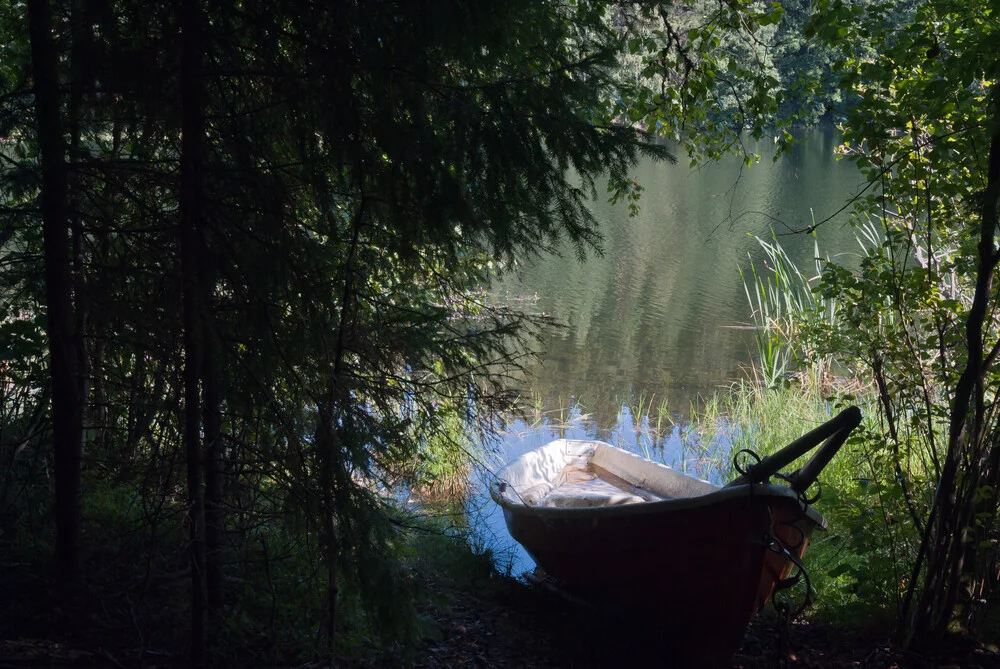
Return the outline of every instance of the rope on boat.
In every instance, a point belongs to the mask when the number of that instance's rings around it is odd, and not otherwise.
[[[775,584],[772,602],[779,613],[791,610],[787,603],[779,603],[774,595],[781,591],[794,587],[801,582],[805,582],[805,595],[799,605],[794,608],[791,618],[797,618],[811,604],[813,591],[808,573],[801,561],[793,552],[799,548],[806,540],[804,531],[792,523],[784,523],[783,526],[793,528],[799,533],[799,541],[791,546],[787,546],[772,532],[773,520],[771,509],[767,506],[768,521],[764,536],[766,549],[782,556],[785,560],[793,565],[795,569],[791,576],[778,580]]]
[[[757,453],[750,449],[742,449],[733,455],[733,468],[739,473],[741,477],[749,477],[749,473],[753,466],[760,463],[762,459]],[[750,456],[754,461],[753,465],[744,469],[740,464],[739,457],[744,454]]]
[[[806,591],[803,599],[799,605],[794,609],[793,618],[798,617],[812,602],[812,590],[811,581],[807,571],[799,559],[786,549],[782,548],[780,553],[795,566],[796,570],[790,578],[782,579],[775,584],[775,593],[795,586],[800,582],[804,582]]]
[[[763,539],[766,549],[779,554],[796,568],[790,577],[778,580],[775,585],[774,594],[793,587],[804,581],[806,590],[804,599],[794,610],[791,617],[796,618],[811,604],[813,591],[808,573],[801,561],[793,552],[802,546],[806,540],[804,530],[793,523],[786,523],[782,525],[793,529],[799,534],[799,541],[788,547],[773,532],[773,518],[770,507],[767,507],[768,520]],[[762,458],[755,452],[750,449],[742,449],[733,455],[733,467],[740,475],[746,477],[753,466],[761,462]],[[816,482],[818,490],[815,496],[806,498],[805,491],[797,492],[798,499],[805,509],[819,500],[822,494],[822,487]],[[771,599],[779,613],[787,613],[792,610],[787,604],[778,602],[776,598]],[[745,468],[740,464],[740,458],[745,455],[754,460],[753,464]],[[776,477],[791,484],[791,477],[781,473],[774,473]],[[750,496],[754,494],[755,484],[750,483]]]

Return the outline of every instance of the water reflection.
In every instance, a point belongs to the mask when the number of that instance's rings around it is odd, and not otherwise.
[[[815,132],[790,155],[772,163],[765,147],[752,147],[764,156],[760,164],[746,169],[735,159],[692,170],[680,161],[677,165],[645,163],[635,173],[645,188],[638,217],[629,218],[626,208],[601,201],[593,204],[604,238],[604,254],[579,262],[571,250],[562,257],[543,257],[519,269],[495,286],[495,295],[514,302],[530,297],[532,309],[549,314],[567,327],[549,334],[524,390],[526,396],[537,398],[548,408],[559,407],[572,393],[600,428],[615,426],[621,405],[636,400],[665,402],[674,418],[683,421],[692,402],[741,375],[753,349],[749,309],[738,269],[764,260],[753,235],[769,238],[773,228],[791,257],[806,271],[812,268],[814,237],[791,232],[805,227],[838,211],[866,182],[852,165],[834,160],[835,135]],[[847,211],[820,227],[815,237],[823,254],[855,249],[852,232],[846,227]]]

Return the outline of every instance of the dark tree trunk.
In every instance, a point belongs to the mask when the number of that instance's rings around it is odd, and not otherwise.
[[[335,643],[336,618],[339,589],[337,574],[340,547],[336,523],[335,467],[339,452],[339,446],[334,425],[334,414],[335,400],[331,392],[322,399],[323,405],[320,409],[320,416],[315,439],[319,462],[319,471],[323,519],[324,559],[328,579],[327,602],[327,638],[328,648],[332,655]]]
[[[223,592],[222,577],[224,516],[222,502],[222,444],[220,415],[219,366],[217,360],[219,346],[209,327],[211,319],[210,311],[205,311],[205,352],[203,368],[203,413],[205,448],[205,498],[206,584],[208,603],[211,612],[216,613],[223,605]],[[209,290],[203,292],[203,299],[207,305],[211,298]],[[202,276],[207,288],[212,285]]]
[[[200,76],[201,62],[200,8],[197,0],[184,0],[180,8],[182,39],[181,74],[182,136],[180,167],[180,264],[182,275],[182,308],[184,363],[183,379],[184,391],[184,419],[183,430],[187,467],[191,577],[191,665],[200,667],[205,661],[205,598],[204,575],[205,566],[204,525],[201,482],[202,473],[200,427],[200,380],[202,356],[202,328],[199,305],[197,266],[197,255],[201,210],[201,186],[204,131],[201,104]]]
[[[90,422],[93,427],[92,443],[95,450],[101,452],[107,434],[109,409],[105,372],[105,352],[108,338],[104,320],[98,315],[91,319],[91,330],[93,338],[92,359],[90,364],[92,395]],[[107,267],[111,243],[107,228],[98,228],[96,234],[95,266]],[[123,125],[117,106],[113,109],[111,161],[118,161],[121,156]],[[92,308],[97,309],[109,302],[107,286],[94,276],[89,296]],[[114,190],[110,179],[104,184],[104,200],[112,203],[115,199]],[[109,206],[102,217],[103,221],[113,221],[117,212],[114,206]],[[132,464],[130,456],[120,471],[119,476],[130,470]],[[125,451],[130,455],[131,451]]]
[[[83,159],[81,148],[81,111],[84,93],[84,41],[86,37],[86,24],[80,0],[73,0],[71,12],[71,39],[70,54],[71,72],[70,93],[68,107],[68,122],[70,139],[69,150],[68,197],[72,245],[73,289],[75,316],[74,324],[78,370],[78,400],[80,404],[80,452],[81,458],[86,454],[90,424],[89,402],[92,376],[91,359],[88,351],[86,334],[88,326],[90,301],[87,296],[87,282],[85,273],[84,240],[83,222],[80,211],[81,183],[78,169]]]
[[[144,383],[146,376],[146,350],[137,343],[131,353],[134,368],[129,380],[128,403],[126,417],[126,434],[123,459],[127,464],[132,462],[138,449],[138,441],[144,433],[141,428],[143,424],[143,417],[149,413],[142,405],[145,390]]]
[[[66,585],[75,586],[79,583],[80,463],[81,423],[73,313],[68,220],[69,216],[67,167],[65,161],[65,145],[60,114],[58,70],[58,54],[52,35],[51,9],[48,0],[30,0],[28,4],[29,32],[34,83],[34,94],[42,176],[41,201],[51,378],[55,487],[56,559],[59,576]]]
[[[96,339],[93,349],[93,355],[90,367],[93,380],[92,386],[93,392],[93,398],[91,416],[91,421],[94,431],[93,444],[94,450],[99,452],[103,446],[107,421],[107,396],[104,378],[104,366],[105,344],[102,339]]]
[[[352,221],[350,245],[345,265],[344,283],[339,307],[340,317],[330,373],[329,387],[320,410],[320,421],[317,429],[316,446],[319,456],[320,473],[326,545],[325,558],[328,581],[328,642],[331,654],[335,644],[337,605],[339,593],[338,568],[340,553],[343,549],[336,522],[337,512],[337,491],[346,485],[343,457],[342,431],[349,394],[345,384],[346,370],[347,337],[351,327],[351,308],[354,292],[354,269],[364,214],[364,200]]]

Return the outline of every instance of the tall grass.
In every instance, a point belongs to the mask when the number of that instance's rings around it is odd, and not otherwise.
[[[656,395],[652,394],[648,398],[641,392],[639,395],[623,402],[623,406],[627,406],[634,422],[634,429],[637,434],[644,433],[648,435],[653,447],[661,446],[663,440],[669,435],[672,429],[676,424],[671,415],[666,400],[661,400],[656,404]]]
[[[817,295],[813,290],[824,270],[818,244],[814,237],[814,274],[806,276],[773,236],[770,241],[754,237],[767,257],[760,271],[752,260],[748,270],[739,269],[754,322],[757,357],[753,369],[755,380],[770,388],[779,387],[802,364],[805,352],[801,350],[797,335],[799,326],[805,319],[835,323],[837,311],[836,300]],[[812,368],[824,374],[826,360],[812,359]]]
[[[772,453],[832,417],[833,404],[820,396],[818,384],[803,383],[781,388],[768,388],[749,380],[740,380],[717,392],[704,405],[692,407],[691,424],[703,432],[705,441],[724,442],[726,461],[720,463],[720,469],[726,478],[733,478],[736,474],[732,465],[732,455],[744,449],[750,450],[762,456]]]

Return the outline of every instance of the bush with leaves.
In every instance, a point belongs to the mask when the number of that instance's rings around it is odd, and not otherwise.
[[[858,201],[859,221],[879,220],[885,240],[854,272],[828,262],[819,289],[824,297],[838,301],[838,323],[812,330],[816,350],[837,355],[861,377],[872,379],[879,405],[879,432],[871,435],[872,459],[888,494],[887,513],[901,503],[921,539],[917,547],[899,554],[906,567],[905,592],[899,608],[901,626],[920,640],[938,638],[956,624],[971,631],[999,593],[996,546],[1000,535],[996,491],[1000,482],[1000,446],[996,440],[999,376],[995,363],[1000,347],[1000,323],[996,314],[997,212],[1000,196],[1000,100],[996,85],[1000,39],[995,6],[987,2],[915,2],[908,9],[906,27],[897,31],[893,3],[847,3],[838,0],[819,2],[808,31],[842,50],[843,90],[856,102],[844,124],[843,151],[869,176],[869,186]],[[855,44],[868,44],[877,55],[854,52]]]

